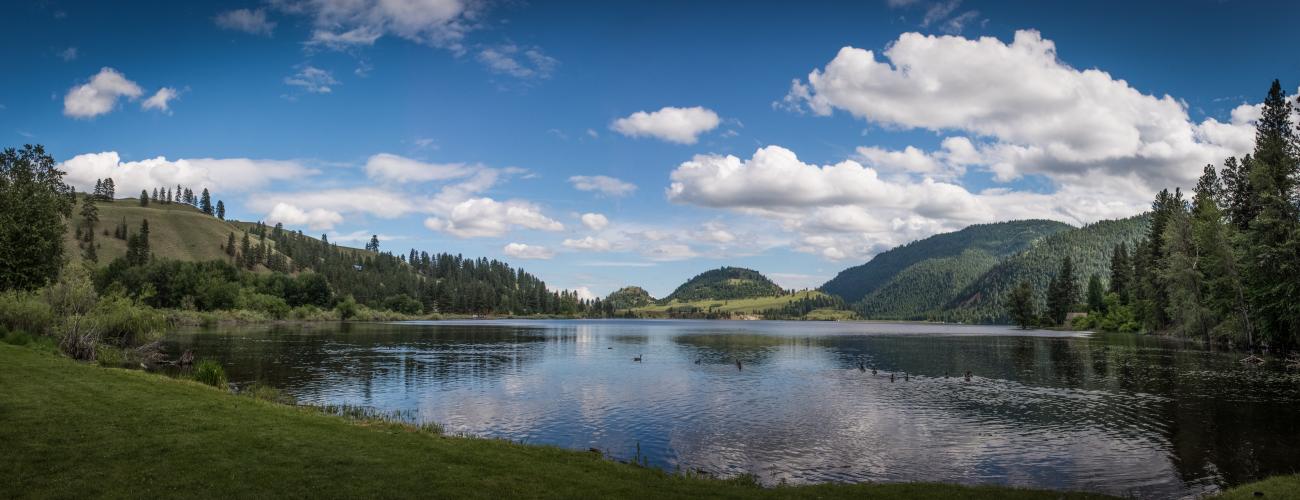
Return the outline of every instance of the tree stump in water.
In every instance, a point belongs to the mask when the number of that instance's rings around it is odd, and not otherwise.
[[[178,362],[179,365],[184,366],[188,366],[193,364],[195,356],[192,350],[185,350],[182,354]]]

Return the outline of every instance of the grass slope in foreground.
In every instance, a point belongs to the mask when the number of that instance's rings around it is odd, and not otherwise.
[[[1107,498],[1099,495],[934,484],[826,485],[761,489],[747,483],[682,477],[598,458],[595,454],[481,439],[443,437],[391,424],[360,424],[312,411],[229,394],[195,383],[147,373],[85,365],[29,348],[0,343],[0,497],[287,497],[387,497],[512,498],[516,497],[681,498],[873,498],[1014,499]]]

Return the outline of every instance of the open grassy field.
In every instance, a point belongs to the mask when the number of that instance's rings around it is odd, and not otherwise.
[[[1096,495],[934,484],[832,485],[762,489],[749,482],[687,477],[610,461],[592,453],[482,439],[447,437],[397,424],[356,422],[310,410],[226,393],[197,383],[153,374],[77,363],[45,350],[0,344],[0,491],[0,497],[262,497],[635,498],[872,498],[1017,499],[1106,498]]]
[[[99,217],[95,237],[99,261],[102,265],[126,254],[126,241],[114,238],[113,229],[124,220],[132,233],[138,232],[142,220],[148,219],[150,226],[150,249],[156,257],[189,261],[203,261],[229,258],[222,248],[231,232],[236,233],[237,243],[244,232],[232,222],[220,220],[186,204],[176,203],[168,204],[154,203],[142,208],[136,198],[124,198],[111,202],[96,201]],[[81,251],[75,239],[75,229],[81,220],[79,213],[86,197],[80,194],[65,236],[66,253],[71,262],[81,262]],[[275,246],[268,240],[268,245]]]
[[[703,300],[684,302],[676,300],[663,304],[652,304],[630,310],[637,313],[664,313],[673,308],[694,307],[704,311],[710,311],[739,314],[752,314],[761,312],[765,310],[783,307],[787,304],[805,298],[812,298],[826,296],[821,291],[805,290],[788,295],[729,300]]]

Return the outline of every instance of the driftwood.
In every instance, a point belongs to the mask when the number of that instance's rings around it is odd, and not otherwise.
[[[1242,359],[1241,362],[1244,363],[1258,365],[1265,363],[1265,360],[1253,354],[1247,357]]]

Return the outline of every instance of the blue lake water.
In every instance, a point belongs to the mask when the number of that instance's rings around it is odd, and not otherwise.
[[[619,459],[631,459],[638,450],[654,466],[729,476],[750,472],[766,483],[933,481],[1006,484],[1160,498],[1188,497],[1275,474],[1300,472],[1300,377],[1274,364],[1257,369],[1240,364],[1241,353],[1207,351],[1197,344],[1152,337],[1013,330],[1006,327],[859,322],[578,320],[570,321],[493,321],[267,325],[185,330],[169,335],[165,348],[173,354],[192,348],[200,358],[220,359],[236,386],[261,381],[309,404],[348,404],[401,412],[442,424],[448,431],[584,450],[595,447]]]

